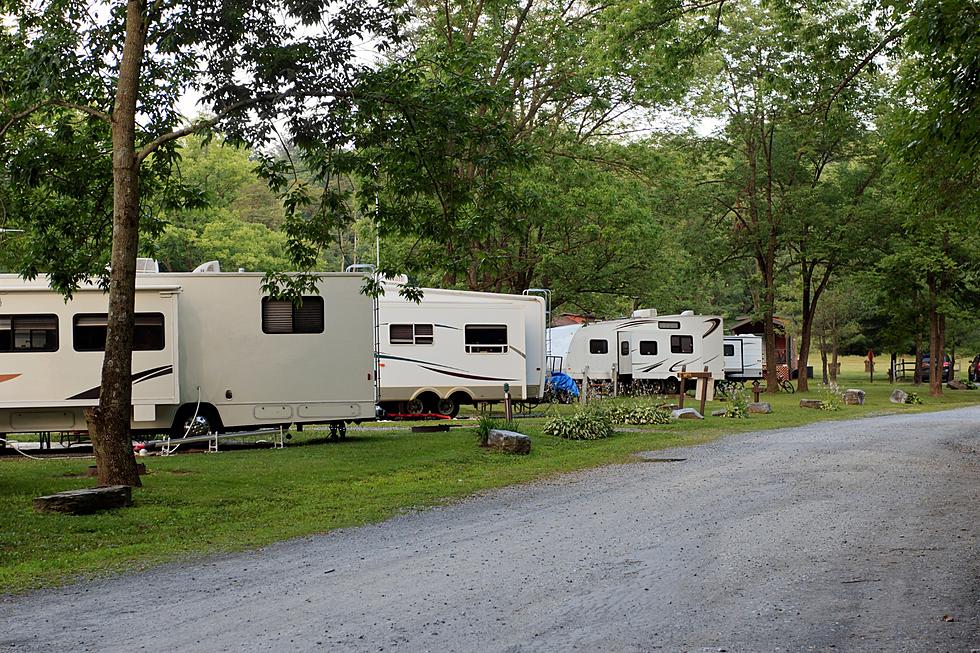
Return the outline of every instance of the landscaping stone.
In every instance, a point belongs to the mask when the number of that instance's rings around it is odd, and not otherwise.
[[[719,410],[712,411],[711,416],[716,417],[722,417],[726,415],[727,409],[719,409]]]
[[[671,415],[673,419],[703,419],[703,417],[696,409],[690,408],[684,408],[682,409],[676,409],[672,411]]]
[[[122,485],[110,486],[67,491],[51,495],[38,497],[33,500],[34,510],[40,512],[54,512],[72,514],[89,514],[102,510],[113,509],[132,505],[131,487]]]
[[[773,412],[771,403],[767,402],[751,402],[747,404],[747,413],[764,414],[769,414]]]
[[[905,404],[909,394],[899,389],[895,389],[891,394],[889,399],[891,403],[901,404]]]
[[[843,402],[847,405],[864,405],[866,392],[860,389],[846,389],[843,395]]]
[[[806,408],[821,409],[823,404],[822,400],[816,399],[800,399],[800,407]]]
[[[947,383],[947,387],[952,390],[966,390],[967,388],[966,384],[961,381],[954,379],[952,379]]]
[[[522,454],[526,454],[530,453],[531,447],[531,440],[529,436],[512,431],[500,429],[494,429],[489,432],[487,443],[489,448],[509,453]]]

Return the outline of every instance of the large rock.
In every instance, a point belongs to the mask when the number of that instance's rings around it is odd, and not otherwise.
[[[821,409],[823,405],[822,400],[816,399],[800,399],[800,407],[806,408]]]
[[[727,409],[720,409],[712,411],[711,416],[716,417],[722,417],[726,415],[727,411]]]
[[[961,381],[954,379],[952,379],[947,383],[947,387],[952,390],[966,390],[967,388],[966,384]]]
[[[131,487],[122,485],[110,486],[67,491],[51,495],[38,497],[33,500],[34,510],[40,512],[52,512],[72,514],[90,514],[98,511],[123,507],[132,505]]]
[[[764,414],[768,414],[773,413],[771,403],[767,402],[751,402],[747,404],[747,413]]]
[[[487,442],[489,448],[509,453],[522,454],[528,454],[531,449],[531,440],[529,436],[512,431],[500,429],[494,429],[490,431]]]
[[[865,391],[858,389],[847,389],[843,395],[844,404],[851,405],[864,405],[865,401]]]
[[[905,404],[908,398],[908,394],[900,389],[895,389],[891,394],[889,399],[891,403],[901,404]]]
[[[671,416],[675,419],[703,419],[703,417],[696,409],[690,408],[680,408],[672,411]]]

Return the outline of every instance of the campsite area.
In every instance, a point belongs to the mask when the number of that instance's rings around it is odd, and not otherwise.
[[[215,454],[197,453],[141,458],[147,468],[142,487],[135,489],[133,508],[90,516],[38,515],[31,510],[31,497],[91,485],[86,469],[95,462],[90,458],[56,459],[32,460],[11,454],[0,457],[0,511],[4,515],[0,535],[4,563],[0,568],[0,593],[16,593],[105,574],[204,559],[208,556],[262,546],[278,541],[376,522],[400,514],[450,502],[490,489],[553,477],[568,472],[612,464],[637,462],[636,453],[708,443],[725,434],[800,426],[817,421],[918,413],[980,403],[980,390],[947,391],[940,399],[921,393],[921,405],[889,403],[892,386],[881,380],[869,385],[860,357],[844,358],[840,386],[862,388],[867,392],[865,406],[843,406],[837,412],[800,408],[800,397],[820,398],[822,393],[766,395],[774,413],[739,419],[716,417],[644,426],[618,426],[614,436],[596,441],[569,441],[546,435],[541,431],[550,414],[573,411],[573,406],[543,404],[515,422],[534,444],[528,456],[507,456],[477,446],[475,413],[463,414],[445,433],[411,433],[412,422],[371,423],[349,431],[346,440],[330,440],[326,431],[309,430],[295,434],[286,449],[234,449]],[[726,406],[723,400],[710,401],[706,413]],[[894,386],[913,392],[911,383]]]

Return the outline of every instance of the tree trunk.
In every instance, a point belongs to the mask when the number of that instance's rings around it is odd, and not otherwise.
[[[935,397],[939,397],[943,395],[942,382],[942,340],[941,315],[938,308],[935,273],[927,273],[927,283],[929,290],[930,356],[929,376],[930,394]]]
[[[828,366],[827,349],[821,341],[820,351],[822,372],[822,381],[824,385],[829,385],[828,370]]]
[[[839,366],[839,338],[836,332],[832,339],[832,354],[830,376],[832,383],[836,384]]]
[[[107,332],[99,406],[90,412],[90,433],[99,471],[99,484],[141,486],[131,440],[132,386],[131,379],[139,216],[139,162],[135,149],[135,126],[140,70],[145,48],[144,14],[146,5],[140,0],[129,0],[127,5],[126,32],[111,126],[113,147],[113,230]]]

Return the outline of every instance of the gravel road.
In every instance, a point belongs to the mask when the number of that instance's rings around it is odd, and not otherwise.
[[[648,454],[650,458],[685,458],[678,462],[652,462],[614,466],[481,495],[455,505],[398,517],[382,524],[283,543],[257,551],[0,600],[0,651],[573,651],[980,651],[980,407],[929,414],[881,417],[726,437],[708,445]]]

